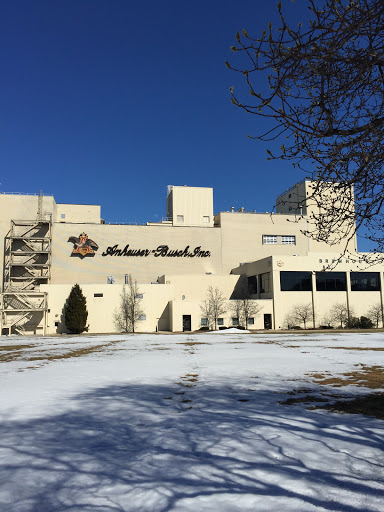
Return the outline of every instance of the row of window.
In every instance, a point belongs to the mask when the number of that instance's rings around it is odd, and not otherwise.
[[[281,291],[312,291],[312,272],[287,272],[280,272],[280,287]],[[326,272],[316,272],[316,291],[347,291],[347,280],[345,272]],[[350,272],[351,291],[380,291],[380,278],[378,272]]]
[[[98,298],[103,297],[103,293],[94,293],[94,297]],[[143,295],[142,293],[138,293],[137,295],[136,293],[136,298],[139,299],[143,299]]]
[[[235,317],[234,317],[231,319],[233,327],[234,326],[238,326],[239,324],[239,318]],[[206,327],[208,326],[208,318],[201,318],[201,326]],[[217,321],[217,325],[219,326],[223,326],[224,324],[224,319],[222,318],[218,318]],[[250,318],[248,318],[248,325],[254,325],[254,318],[252,317]]]
[[[312,291],[312,273],[308,271],[282,271],[280,274],[280,287],[281,291]],[[322,271],[316,273],[316,291],[347,291],[347,278],[345,272],[330,272]],[[350,272],[351,291],[380,291],[380,276],[378,272]],[[257,294],[260,286],[260,293],[270,293],[272,288],[271,285],[271,272],[248,277],[248,288],[251,294]]]
[[[265,245],[270,245],[279,244],[279,243],[283,245],[295,245],[296,243],[296,238],[295,236],[277,235],[263,235],[262,239],[262,243]]]

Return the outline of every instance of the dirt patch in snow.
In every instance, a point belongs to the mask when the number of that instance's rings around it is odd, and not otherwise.
[[[338,376],[331,375],[329,372],[310,374],[306,374],[312,377],[314,383],[325,385],[329,385],[335,387],[340,387],[350,385],[355,385],[359,387],[367,387],[373,389],[384,388],[384,368],[380,366],[368,366],[362,365],[361,369],[355,371],[343,373]]]
[[[338,376],[332,375],[328,372],[312,374],[306,374],[312,377],[314,383],[320,385],[319,394],[313,394],[318,390],[311,388],[299,388],[287,393],[292,396],[284,401],[278,402],[282,405],[294,405],[300,403],[307,403],[314,404],[307,409],[324,409],[337,412],[356,414],[361,414],[375,417],[379,419],[384,419],[384,392],[369,393],[365,396],[358,397],[333,394],[321,386],[341,387],[351,385],[373,389],[384,388],[384,368],[380,366],[366,366],[362,365],[362,369],[351,372],[347,372]],[[323,405],[320,405],[321,402],[327,402]]]

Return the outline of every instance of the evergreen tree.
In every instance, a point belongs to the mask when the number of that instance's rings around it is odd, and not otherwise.
[[[82,333],[83,331],[87,330],[87,326],[86,328],[88,313],[86,305],[86,300],[79,285],[75,284],[72,289],[66,303],[65,308],[65,324],[68,330],[73,333],[78,334]]]

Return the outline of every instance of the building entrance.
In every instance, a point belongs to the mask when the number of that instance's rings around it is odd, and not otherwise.
[[[183,315],[183,332],[187,331],[191,331],[191,315]]]
[[[264,329],[272,329],[272,315],[270,314],[264,314]]]

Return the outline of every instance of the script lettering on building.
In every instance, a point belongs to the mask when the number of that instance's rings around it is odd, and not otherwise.
[[[188,245],[183,249],[170,249],[168,245],[160,245],[155,249],[130,249],[128,244],[123,248],[119,248],[118,244],[108,247],[102,254],[102,256],[135,257],[147,257],[151,255],[155,257],[167,257],[188,258],[192,258],[196,257],[201,258],[206,258],[211,256],[211,252],[206,250],[202,250],[201,246],[198,246],[192,249]]]

